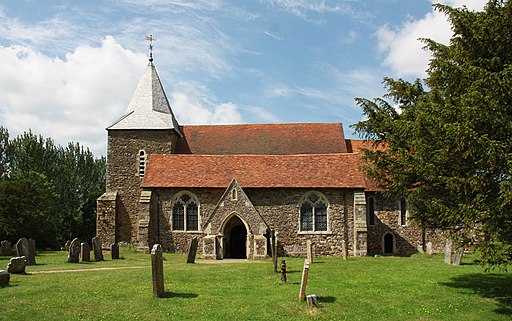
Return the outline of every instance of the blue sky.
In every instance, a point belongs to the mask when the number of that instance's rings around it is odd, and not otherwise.
[[[348,137],[356,138],[348,126],[362,119],[361,111],[354,103],[354,97],[374,98],[383,95],[382,77],[404,78],[411,80],[424,77],[429,57],[418,38],[430,38],[446,44],[451,34],[449,25],[443,15],[433,11],[431,0],[253,0],[249,1],[231,0],[103,0],[74,1],[70,0],[7,0],[0,3],[0,125],[8,128],[12,137],[28,130],[51,137],[60,145],[74,140],[90,148],[97,156],[106,152],[106,127],[123,114],[147,63],[148,45],[144,36],[153,34],[155,64],[177,119],[181,125],[202,124],[320,122],[342,122]],[[441,0],[435,1],[455,6],[465,5],[471,10],[482,10],[485,0]]]

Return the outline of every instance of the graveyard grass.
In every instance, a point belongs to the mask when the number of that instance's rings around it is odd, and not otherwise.
[[[279,284],[280,273],[274,273],[271,260],[205,262],[197,259],[195,264],[186,264],[186,255],[164,253],[165,294],[163,298],[154,298],[152,294],[150,255],[132,252],[128,247],[121,247],[121,260],[109,260],[109,254],[105,253],[106,261],[74,264],[66,262],[67,252],[39,252],[36,258],[38,266],[27,266],[27,275],[11,275],[10,286],[0,289],[1,319],[12,320],[267,320],[510,320],[512,313],[512,274],[498,271],[486,273],[474,261],[476,255],[465,256],[462,266],[444,265],[442,256],[418,254],[408,257],[377,257],[349,258],[346,262],[338,257],[316,257],[310,267],[306,293],[319,296],[319,305],[310,309],[305,302],[299,302],[298,296],[304,258],[286,258],[288,284]],[[78,272],[40,273],[57,270],[85,270]],[[0,257],[0,266],[7,266],[8,257]]]

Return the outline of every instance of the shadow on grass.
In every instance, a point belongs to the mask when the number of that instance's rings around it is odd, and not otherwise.
[[[322,303],[334,303],[336,300],[336,298],[331,296],[318,296],[318,301]]]
[[[498,306],[495,312],[501,314],[512,315],[512,275],[504,274],[469,274],[467,275],[458,276],[450,278],[451,282],[441,283],[442,285],[455,288],[466,289],[473,291],[473,293],[485,298],[494,299],[497,303]]]
[[[198,297],[198,294],[192,293],[179,293],[169,292],[167,291],[162,294],[161,298],[194,298]]]

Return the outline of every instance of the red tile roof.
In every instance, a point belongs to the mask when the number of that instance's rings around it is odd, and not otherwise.
[[[149,156],[147,169],[141,187],[178,187],[189,188],[193,187],[226,188],[232,180],[236,179],[242,188],[364,188],[366,183],[362,173],[358,169],[360,162],[360,154],[354,153],[346,153],[342,154],[288,155],[167,155],[153,154]]]
[[[257,124],[237,125],[185,126],[181,128],[184,136],[178,140],[175,152],[177,154],[231,155],[249,154],[270,155],[313,154],[346,153],[347,149],[343,132],[343,126],[339,123],[299,123],[295,124]]]

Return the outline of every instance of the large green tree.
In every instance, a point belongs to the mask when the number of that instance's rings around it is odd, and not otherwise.
[[[408,198],[413,219],[423,226],[446,230],[460,245],[477,245],[482,251],[482,262],[486,267],[506,266],[512,262],[512,7],[510,1],[490,0],[482,12],[476,12],[463,8],[454,8],[444,5],[435,5],[436,9],[446,14],[452,26],[453,35],[448,46],[429,39],[423,40],[432,56],[425,81],[417,80],[412,83],[402,80],[385,79],[384,83],[388,93],[382,98],[372,99],[355,99],[362,108],[366,119],[354,125],[356,132],[384,147],[364,151],[367,164],[364,169],[388,195]]]
[[[89,241],[95,235],[95,219],[96,215],[95,200],[104,191],[106,162],[104,156],[96,160],[92,153],[77,143],[71,143],[66,147],[55,145],[52,139],[36,135],[29,131],[10,139],[6,128],[0,127],[0,239],[15,241],[20,237],[31,237],[36,239],[38,246],[56,247],[65,240],[76,237]]]

